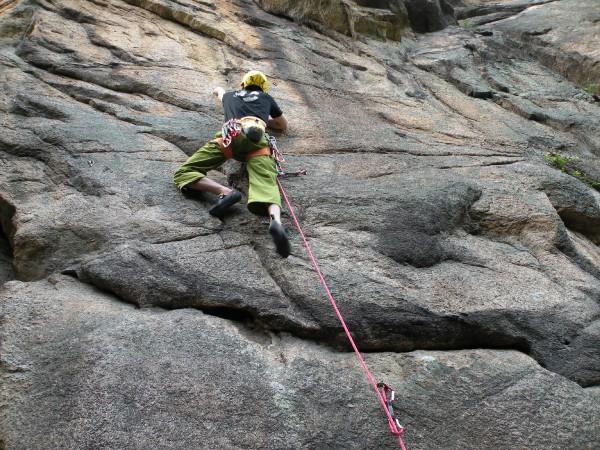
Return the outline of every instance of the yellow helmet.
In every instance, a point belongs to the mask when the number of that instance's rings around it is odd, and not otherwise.
[[[244,88],[249,87],[247,86],[253,85],[257,86],[262,89],[262,91],[266,93],[268,91],[269,85],[267,78],[264,73],[254,70],[246,73],[243,77],[241,83]]]

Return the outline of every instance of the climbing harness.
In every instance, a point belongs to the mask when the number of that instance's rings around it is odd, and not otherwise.
[[[213,140],[219,147],[221,151],[226,159],[230,159],[234,158],[233,151],[230,146],[226,146],[223,138],[217,138]],[[262,156],[271,156],[271,151],[269,147],[264,147],[248,152],[245,156],[245,160],[246,162],[255,157]]]
[[[264,122],[257,118],[251,117],[245,117],[241,119],[231,119],[223,124],[221,132],[221,137],[214,138],[213,142],[217,143],[221,151],[226,159],[232,159],[234,155],[231,146],[232,141],[241,134],[243,133],[246,126],[250,127],[251,126],[262,129]],[[262,147],[247,153],[245,156],[246,161],[254,157],[261,156],[270,156],[271,152],[270,147]]]
[[[277,147],[276,141],[274,137],[270,137],[269,142],[276,166],[278,174],[277,183],[288,210],[302,241],[313,268],[320,282],[324,289],[333,310],[344,331],[347,338],[365,375],[372,387],[386,416],[390,433],[396,437],[400,450],[406,450],[402,437],[405,430],[394,413],[392,403],[395,398],[395,391],[388,385],[384,383],[377,383],[367,366],[357,346],[330,290],[300,224],[293,207],[280,179],[286,176],[281,163],[284,162],[283,156]]]

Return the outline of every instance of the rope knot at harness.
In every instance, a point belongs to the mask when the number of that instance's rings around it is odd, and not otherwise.
[[[275,161],[278,173],[277,182],[283,198],[287,206],[290,215],[300,236],[308,256],[311,261],[313,268],[323,287],[333,310],[344,331],[345,334],[366,377],[371,385],[386,416],[390,433],[396,437],[400,450],[406,450],[402,437],[405,430],[394,413],[392,403],[395,399],[395,391],[388,385],[384,383],[377,383],[367,366],[356,344],[329,288],[305,235],[281,181],[282,174],[286,174],[280,164],[283,160],[282,153],[278,150],[275,138],[271,137],[269,142]]]

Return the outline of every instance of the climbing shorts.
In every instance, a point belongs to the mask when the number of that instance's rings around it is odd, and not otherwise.
[[[276,180],[277,174],[273,158],[268,155],[260,155],[249,158],[246,162],[246,168],[249,180],[248,201],[248,209],[253,213],[259,215],[268,215],[268,205],[273,204],[281,206],[281,200]],[[208,171],[219,168],[227,159],[216,139],[207,143],[185,161],[174,174],[174,182],[180,190],[184,190],[188,185],[205,177]],[[244,160],[244,155],[250,153],[268,145],[268,141],[264,139],[257,144],[252,143],[244,135],[237,136],[230,146],[233,150],[233,157],[237,160]]]

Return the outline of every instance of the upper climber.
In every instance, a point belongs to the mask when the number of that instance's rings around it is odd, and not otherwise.
[[[286,231],[281,222],[281,200],[276,180],[277,174],[269,146],[268,137],[265,131],[267,127],[282,131],[286,130],[288,123],[277,103],[268,93],[268,80],[264,73],[257,71],[250,71],[243,76],[240,90],[227,92],[221,87],[214,88],[213,93],[222,104],[226,120],[221,132],[217,134],[215,139],[208,142],[179,167],[174,176],[174,181],[180,190],[191,189],[210,192],[219,196],[218,202],[208,211],[211,215],[222,218],[230,207],[241,200],[242,196],[240,192],[222,185],[206,177],[206,173],[221,166],[226,160],[232,158],[246,163],[249,181],[248,200],[248,208],[253,214],[270,216],[269,231],[281,256],[286,257],[290,254],[290,246]]]

